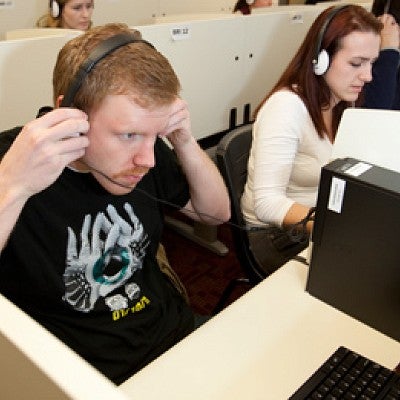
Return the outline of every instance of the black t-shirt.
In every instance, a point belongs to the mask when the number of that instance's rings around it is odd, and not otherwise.
[[[162,205],[152,197],[156,197],[183,207],[189,199],[188,185],[172,152],[160,139],[155,146],[156,164],[131,193],[120,196],[112,195],[103,189],[90,173],[80,173],[66,168],[54,184],[28,200],[0,257],[0,291],[118,385],[193,330],[193,314],[183,299],[158,267],[155,257],[163,226]],[[16,129],[0,134],[0,158],[4,154],[20,129]]]

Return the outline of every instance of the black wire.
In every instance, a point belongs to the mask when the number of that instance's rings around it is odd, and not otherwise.
[[[316,207],[311,207],[308,212],[307,214],[303,219],[296,223],[291,225],[288,230],[288,233],[292,239],[293,240],[299,242],[303,241],[308,238],[307,223],[314,220]]]
[[[79,160],[82,164],[86,165],[88,169],[99,174],[115,185],[128,189],[137,191],[143,194],[152,200],[176,209],[185,211],[196,215],[200,217],[205,217],[236,228],[247,232],[262,231],[269,231],[268,227],[260,226],[249,226],[236,224],[230,221],[226,221],[203,212],[188,209],[163,199],[154,196],[142,189],[135,187],[133,190],[131,186],[125,185],[115,180],[96,168],[93,167],[81,160]],[[308,234],[306,226],[308,222],[314,220],[315,207],[312,207],[304,218],[300,221],[290,226],[284,230],[294,242],[300,242],[304,240],[308,237]]]

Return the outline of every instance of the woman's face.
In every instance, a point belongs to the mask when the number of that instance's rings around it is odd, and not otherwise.
[[[94,0],[70,0],[63,6],[61,18],[62,20],[61,28],[76,29],[84,31],[89,29],[94,6]]]
[[[372,80],[372,65],[378,56],[380,45],[380,36],[372,32],[362,32],[355,31],[342,38],[340,50],[332,57],[331,63],[324,77],[332,93],[332,106],[343,100],[351,102],[356,101],[363,88],[364,84]]]

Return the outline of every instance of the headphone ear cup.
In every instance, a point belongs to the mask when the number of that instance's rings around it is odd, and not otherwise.
[[[50,4],[50,12],[52,17],[54,18],[58,18],[60,14],[60,7],[57,1],[56,0],[52,0]]]
[[[256,0],[246,0],[246,2],[248,5],[252,5],[255,1]]]
[[[323,75],[328,69],[330,61],[329,59],[329,55],[325,49],[321,51],[320,52],[316,61],[318,61],[313,65],[314,73],[317,75]]]

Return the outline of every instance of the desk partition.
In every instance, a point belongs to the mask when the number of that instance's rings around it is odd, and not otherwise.
[[[22,125],[35,118],[38,108],[44,105],[52,105],[52,73],[58,52],[67,41],[73,37],[71,34],[63,36],[52,36],[0,41],[0,131],[11,128],[18,125]]]
[[[188,101],[192,115],[193,130],[196,138],[201,139],[231,128],[230,124],[239,125],[247,121],[248,111],[252,112],[267,92],[271,89],[297,49],[316,16],[322,11],[323,7],[288,6],[288,12],[278,9],[274,12],[267,12],[246,16],[231,15],[202,21],[198,15],[194,19],[182,21],[178,18],[174,21],[154,25],[137,26],[145,38],[154,43],[157,48],[166,55],[177,72],[183,87],[182,95]],[[232,121],[231,110],[236,110],[236,118]],[[174,36],[173,32],[187,32],[183,34]]]
[[[181,82],[182,88],[182,97],[189,103],[193,132],[196,138],[200,139],[229,128],[230,108],[240,107],[240,87],[242,34],[243,26],[241,19],[233,18],[216,19],[207,21],[191,21],[187,23],[172,23],[142,26],[135,27],[142,32],[143,37],[153,43],[159,51],[169,59]]]
[[[78,30],[73,29],[53,28],[26,28],[24,29],[16,29],[7,31],[5,35],[5,40],[20,39],[25,39],[37,37],[58,36],[75,36],[83,32]]]
[[[0,331],[0,351],[1,355],[0,372],[0,398],[14,400],[38,399],[43,400],[127,400],[133,398],[126,395],[107,379],[79,356],[41,326],[5,298],[0,295],[0,312],[1,316]]]
[[[208,13],[216,13],[225,12],[230,13],[234,4],[233,0],[203,0],[199,1],[177,0],[95,0],[95,7],[93,15],[94,26],[110,22],[124,22],[130,25],[135,25],[151,23],[153,17],[159,17],[174,14],[190,14],[203,12]],[[6,31],[18,29],[27,29],[34,28],[38,18],[47,12],[48,8],[48,0],[6,0],[0,2],[0,40],[4,39]]]
[[[243,123],[264,96],[272,87],[300,44],[311,23],[323,8],[319,6],[301,7],[293,11],[293,6],[287,6],[274,12],[270,11],[263,13],[246,16],[227,14],[220,18],[215,15],[209,19],[195,19],[154,24],[133,25],[142,32],[144,38],[152,42],[170,61],[182,83],[182,97],[189,102],[194,135],[199,140],[227,130]],[[73,34],[67,31],[63,37],[46,37],[0,41],[0,80],[2,87],[0,94],[0,130],[25,123],[34,117],[39,106],[52,104],[52,91],[51,87],[52,71],[59,49]]]

